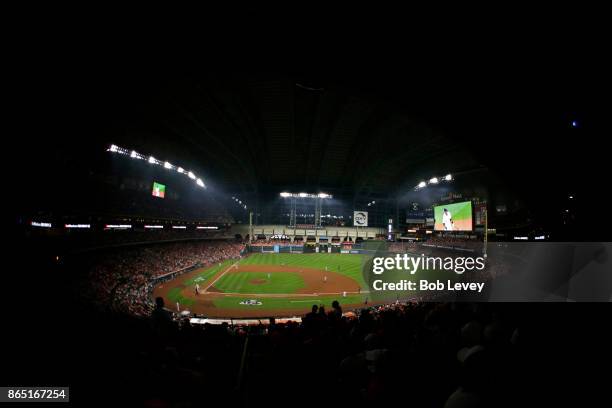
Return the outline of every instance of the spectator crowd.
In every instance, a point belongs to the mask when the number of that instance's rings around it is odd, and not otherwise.
[[[87,282],[84,283],[83,293],[99,305],[103,307],[139,316],[148,315],[153,308],[151,295],[156,279],[165,275],[189,270],[193,267],[203,267],[210,266],[228,259],[240,258],[243,245],[234,241],[198,241],[160,244],[132,247],[123,247],[95,255]]]
[[[252,326],[192,324],[189,319],[159,319],[159,308],[153,315],[149,326],[143,329],[147,333],[152,330],[160,348],[152,347],[150,340],[141,352],[149,360],[160,364],[149,366],[147,375],[165,385],[163,394],[157,384],[149,380],[145,394],[169,402],[206,400],[207,378],[211,365],[222,364],[226,372],[231,365],[234,371],[230,375],[235,385],[232,393],[235,403],[239,398],[252,399],[273,384],[274,396],[266,404],[284,406],[295,397],[295,384],[307,384],[323,375],[324,381],[315,381],[317,392],[300,393],[301,404],[320,404],[323,397],[330,405],[355,406],[370,406],[375,403],[409,402],[409,406],[438,407],[490,406],[513,406],[522,376],[514,378],[509,374],[524,365],[521,315],[500,304],[450,303],[428,303],[415,301],[367,308],[343,316],[341,304],[335,302],[329,311],[317,306],[299,322],[274,323]],[[196,384],[198,391],[178,384],[175,395],[167,386],[179,372],[184,384]],[[224,344],[213,354],[209,351],[217,344]]]

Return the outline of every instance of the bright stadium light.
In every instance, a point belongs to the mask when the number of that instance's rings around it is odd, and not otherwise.
[[[306,193],[299,193],[299,197],[308,197],[308,194]]]
[[[437,177],[434,177],[432,178],[428,181],[432,184],[437,184],[439,181]]]
[[[146,156],[137,152],[134,150],[129,150],[113,144],[105,150],[119,154],[129,156],[134,159],[139,159],[148,161],[148,163],[162,166],[167,169],[176,169],[178,173],[185,174],[186,172],[184,168],[174,165],[167,161],[158,160],[153,156]],[[189,178],[195,181],[200,187],[206,188],[206,186],[202,180],[198,178],[193,172],[188,172],[187,174]]]
[[[52,226],[52,224],[47,222],[43,222],[31,221],[30,225],[34,227],[51,228]]]
[[[451,174],[447,174],[445,177],[446,182],[447,181],[451,181],[452,180],[452,176]]]
[[[284,198],[290,197],[293,195],[290,193],[286,192],[282,192],[281,191],[280,196]]]
[[[105,229],[131,229],[132,227],[132,225],[128,224],[106,224],[105,227]]]
[[[70,229],[87,229],[91,228],[91,225],[89,224],[65,224],[65,228]]]
[[[421,181],[418,185],[419,188],[423,188],[426,187],[427,183],[425,181]]]

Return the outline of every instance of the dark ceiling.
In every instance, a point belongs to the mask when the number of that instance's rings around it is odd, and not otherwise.
[[[558,158],[600,154],[588,145],[571,141],[593,133],[593,103],[586,96],[590,90],[589,78],[577,71],[572,78],[549,74],[545,66],[527,70],[518,68],[511,76],[508,71],[432,70],[426,73],[389,71],[386,76],[377,71],[370,75],[355,72],[325,75],[250,73],[211,73],[176,76],[167,75],[151,76],[134,73],[104,80],[97,100],[91,96],[94,128],[86,124],[98,140],[97,148],[114,143],[165,159],[190,166],[211,185],[231,194],[275,195],[284,190],[333,193],[348,198],[382,197],[405,192],[424,178],[486,167],[500,176],[500,184],[489,187],[524,191],[528,194],[558,187],[558,179],[572,188],[581,177],[576,168],[564,165]],[[580,129],[570,128],[571,120],[580,120]],[[537,179],[547,179],[545,187]]]
[[[284,18],[284,28],[277,29],[252,13],[239,20],[240,30],[224,23],[203,35],[193,35],[194,45],[183,40],[170,43],[165,31],[145,48],[145,33],[132,42],[121,36],[110,44],[108,30],[102,30],[99,42],[79,37],[79,29],[58,37],[50,31],[33,39],[28,46],[19,45],[18,74],[5,76],[10,84],[8,116],[18,125],[9,131],[5,148],[17,160],[10,170],[20,169],[13,191],[24,203],[45,199],[39,188],[72,172],[88,171],[111,142],[187,166],[206,179],[208,185],[229,194],[275,196],[282,190],[320,190],[356,200],[403,194],[421,179],[450,172],[456,174],[484,167],[499,177],[486,188],[507,190],[523,197],[529,206],[547,214],[553,202],[570,194],[580,197],[588,221],[592,204],[600,200],[609,169],[609,123],[610,67],[606,52],[609,24],[579,15],[573,6],[564,15],[522,13],[504,24],[489,18],[483,26],[452,16],[461,27],[449,32],[430,25],[413,35],[406,29],[423,15],[398,13],[399,21],[391,23],[388,12],[371,16],[369,6],[366,19],[355,21],[357,26],[332,36],[318,29],[321,16],[329,16],[334,27],[348,18],[343,7],[340,14],[315,13],[298,29],[293,18]],[[298,41],[288,37],[296,30],[303,34]],[[377,33],[377,24],[395,29]],[[63,165],[68,171],[55,171]]]
[[[233,195],[273,196],[284,190],[324,191],[350,199],[378,198],[406,192],[422,179],[450,172],[456,174],[484,167],[499,176],[499,183],[488,187],[517,191],[537,203],[541,194],[561,194],[586,188],[582,181],[590,175],[605,173],[606,150],[594,148],[608,126],[603,106],[598,103],[608,86],[596,53],[584,53],[582,61],[575,60],[562,49],[541,42],[526,50],[510,47],[489,49],[487,54],[473,54],[441,53],[435,60],[407,53],[394,62],[384,59],[336,64],[324,54],[281,69],[265,58],[256,50],[241,50],[240,58],[250,62],[241,66],[237,58],[209,65],[209,54],[187,72],[177,69],[184,61],[177,59],[139,61],[138,65],[120,64],[117,58],[104,62],[99,58],[55,76],[53,71],[36,71],[19,96],[35,107],[23,113],[24,136],[16,142],[28,146],[38,134],[31,161],[47,168],[55,166],[52,157],[78,157],[87,165],[93,165],[93,158],[112,143],[190,167],[211,186]],[[587,164],[571,165],[574,159],[588,158]],[[571,120],[579,120],[579,128],[570,127]]]
[[[410,110],[383,95],[340,84],[284,76],[279,78],[184,79],[162,84],[127,102],[106,128],[101,139],[165,159],[194,166],[206,177],[208,183],[233,194],[277,194],[282,190],[315,192],[323,191],[347,197],[364,196],[382,196],[396,193],[399,188],[416,185],[419,178],[476,168],[480,164],[467,152],[468,146],[450,138],[444,130],[412,114]]]

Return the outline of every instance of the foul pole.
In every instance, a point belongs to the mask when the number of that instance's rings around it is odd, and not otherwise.
[[[252,243],[253,229],[252,221],[253,217],[253,213],[252,210],[249,214],[249,244],[251,244]]]
[[[484,234],[484,258],[487,258],[488,230],[488,204],[489,203],[485,202],[484,213],[485,217]]]

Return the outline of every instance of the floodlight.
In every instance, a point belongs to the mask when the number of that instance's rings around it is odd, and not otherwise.
[[[132,150],[130,157],[133,158],[137,158],[137,152],[134,150]]]
[[[445,177],[446,182],[447,181],[451,181],[452,180],[452,176],[451,174],[447,174]]]
[[[173,167],[170,163],[166,161],[164,164],[164,168],[169,169],[171,169]]]
[[[299,197],[308,197],[308,194],[306,193],[299,193]]]
[[[320,198],[331,198],[331,195],[324,193],[319,193],[318,196]]]
[[[114,145],[111,145],[109,150],[112,152],[116,152],[118,151],[118,147],[117,146],[113,144]]]
[[[432,184],[437,184],[439,181],[437,177],[434,177],[432,178],[428,181]]]
[[[293,196],[292,195],[291,193],[286,192],[282,192],[281,191],[280,196],[284,198],[289,197]]]
[[[177,169],[178,173],[184,173],[185,171],[182,167],[178,167]]]
[[[156,163],[156,159],[152,156],[150,156],[148,160],[149,163],[154,164]]]
[[[206,187],[205,186],[203,182],[199,177],[196,181],[196,184],[202,187]]]
[[[191,172],[188,172],[188,177],[191,179],[196,179],[196,177],[193,172],[189,171]]]
[[[418,185],[419,188],[421,188],[425,187],[427,183],[425,181],[421,181]]]

